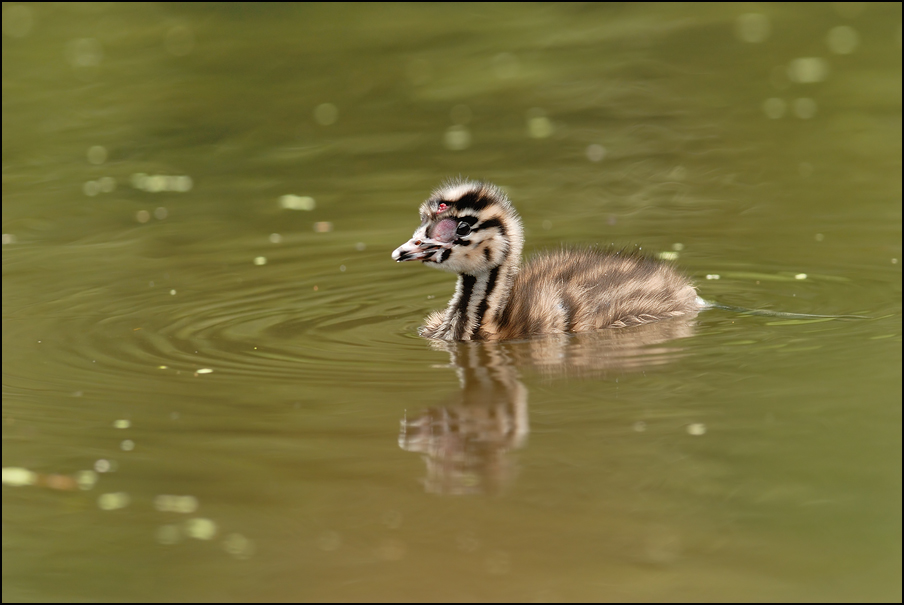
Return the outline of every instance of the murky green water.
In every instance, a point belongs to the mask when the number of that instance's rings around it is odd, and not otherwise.
[[[3,5],[3,600],[901,600],[901,4],[773,5],[748,15],[740,5],[339,5]],[[527,343],[436,347],[416,336],[416,326],[453,292],[452,276],[390,261],[389,255],[416,227],[418,203],[445,177],[461,174],[505,186],[525,219],[528,252],[561,243],[637,244],[674,254],[708,300],[751,308],[872,318],[808,322],[709,310],[695,321]]]

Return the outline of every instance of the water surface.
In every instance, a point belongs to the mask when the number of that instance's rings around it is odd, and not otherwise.
[[[754,14],[737,5],[93,5],[3,4],[3,600],[901,600],[901,10],[899,4],[771,5]],[[417,337],[416,327],[453,292],[453,277],[388,257],[417,225],[417,206],[442,179],[458,174],[503,185],[525,219],[528,253],[562,243],[641,246],[684,267],[706,299],[749,308],[871,319],[812,321],[708,310],[694,321],[521,343],[436,346]]]

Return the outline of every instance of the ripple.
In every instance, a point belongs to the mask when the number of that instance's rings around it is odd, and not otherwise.
[[[409,285],[424,283],[423,272],[405,271],[378,252],[359,253],[350,260],[347,246],[336,244],[313,256],[304,246],[282,247],[264,267],[225,261],[206,264],[193,257],[188,275],[175,270],[170,263],[166,272],[154,267],[153,259],[133,264],[133,275],[126,278],[121,270],[111,270],[108,284],[88,284],[110,250],[94,246],[42,251],[48,261],[70,266],[69,278],[59,286],[56,298],[31,305],[19,299],[18,308],[5,316],[7,327],[16,332],[17,316],[34,331],[34,318],[39,318],[43,335],[34,352],[38,358],[22,364],[23,374],[46,373],[41,380],[66,383],[66,388],[84,388],[86,384],[125,386],[149,375],[174,375],[204,380],[260,379],[312,384],[340,384],[349,380],[378,380],[397,363],[381,352],[398,346],[414,355],[424,353],[424,342],[410,338],[429,306],[404,305]],[[153,280],[137,280],[134,274],[164,276]],[[8,338],[20,343],[35,339],[7,334]],[[210,369],[212,376],[197,376],[198,369]],[[246,249],[238,256],[244,257],[252,254]]]

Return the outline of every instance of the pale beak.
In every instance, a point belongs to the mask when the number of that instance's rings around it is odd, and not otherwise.
[[[427,262],[429,261],[440,262],[441,253],[452,246],[452,242],[440,242],[427,238],[420,239],[416,238],[412,238],[411,240],[394,250],[391,257],[398,262],[421,260]]]

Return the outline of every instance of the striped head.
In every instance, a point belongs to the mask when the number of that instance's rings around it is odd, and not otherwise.
[[[433,192],[420,208],[421,224],[408,242],[396,249],[391,256],[397,262],[419,260],[426,265],[455,273],[476,276],[490,271],[499,266],[519,263],[523,242],[523,230],[520,219],[504,192],[493,184],[457,179],[448,182]]]

